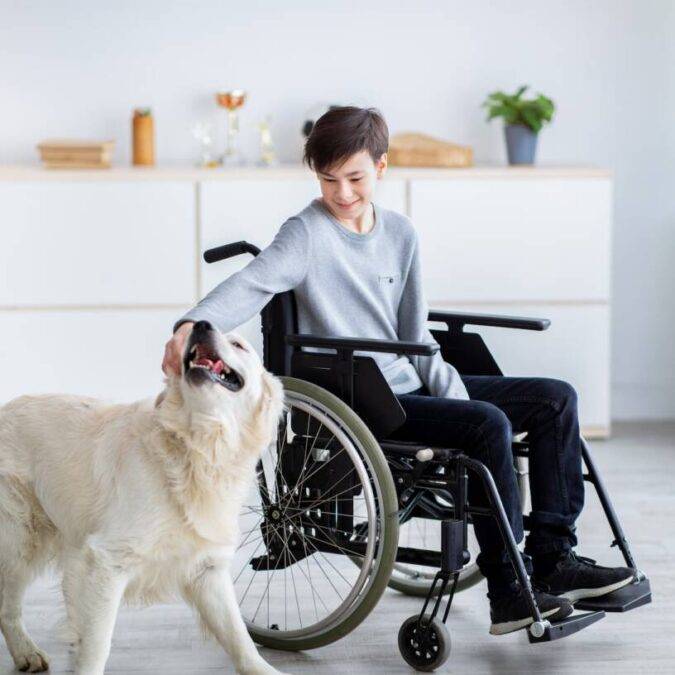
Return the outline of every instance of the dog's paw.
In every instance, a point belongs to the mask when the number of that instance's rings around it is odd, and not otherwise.
[[[43,672],[49,670],[49,663],[47,655],[37,648],[33,651],[16,657],[15,662],[16,667],[19,671],[32,673],[39,672]]]
[[[279,671],[264,660],[261,662],[255,663],[255,665],[250,664],[244,667],[240,667],[237,671],[240,675],[289,675],[291,674]]]

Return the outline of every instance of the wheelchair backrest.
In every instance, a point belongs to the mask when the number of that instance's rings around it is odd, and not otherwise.
[[[263,361],[266,368],[276,376],[291,376],[307,380],[324,388],[347,402],[363,420],[377,438],[384,438],[405,422],[405,413],[374,360],[366,356],[353,356],[354,378],[351,396],[346,395],[341,382],[341,367],[336,354],[306,351],[286,345],[286,335],[298,333],[297,304],[292,290],[274,296],[261,312],[263,340]]]
[[[297,318],[297,307],[295,297],[292,291],[282,293],[276,294],[264,308],[261,313],[263,340],[263,361],[266,369],[278,376],[290,376],[293,347],[285,343],[285,335],[298,333]]]

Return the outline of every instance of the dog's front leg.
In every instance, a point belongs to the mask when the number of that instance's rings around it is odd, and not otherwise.
[[[79,629],[80,640],[75,671],[76,675],[103,675],[106,662],[109,654],[113,631],[119,605],[127,583],[128,578],[108,562],[103,560],[90,550],[86,557],[86,561],[77,599],[70,607],[76,614],[76,623]]]
[[[232,659],[237,670],[242,675],[283,675],[264,660],[259,654],[255,645],[249,635],[239,609],[229,570],[225,565],[219,564],[203,568],[198,575],[187,584],[186,589],[187,599],[196,606],[200,614],[203,624],[215,637]]]

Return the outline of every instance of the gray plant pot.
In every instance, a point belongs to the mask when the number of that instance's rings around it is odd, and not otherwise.
[[[531,130],[528,126],[517,124],[515,125],[505,125],[504,129],[507,148],[508,161],[510,165],[530,165],[534,164],[536,149],[537,137],[537,133]]]

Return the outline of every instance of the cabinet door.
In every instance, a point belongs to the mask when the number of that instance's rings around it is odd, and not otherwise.
[[[247,241],[262,249],[270,243],[284,221],[301,210],[319,194],[318,180],[307,178],[282,180],[252,180],[205,181],[200,185],[201,252],[212,247],[243,240]],[[220,282],[242,267],[251,259],[248,254],[209,265],[200,258],[201,270],[201,295],[205,294]]]
[[[375,192],[374,201],[383,208],[395,211],[399,213],[408,215],[407,212],[406,181],[401,179],[389,178],[385,176],[382,180],[377,182]]]
[[[200,187],[201,241],[201,252],[212,247],[243,240],[262,248],[268,246],[284,221],[300,211],[315,198],[320,195],[318,180],[309,177],[305,178],[270,181],[258,179],[223,181],[216,180],[203,182]],[[200,256],[201,288],[200,297],[206,294],[220,282],[246,265],[252,258],[246,254],[208,265]],[[238,329],[262,355],[262,344],[259,315],[255,315]]]
[[[299,212],[320,194],[319,184],[316,178],[309,178],[268,181],[264,180],[206,181],[201,184],[200,195],[201,230],[201,251],[217,245],[244,240],[263,248],[269,244],[285,220]],[[247,264],[251,258],[248,254],[233,259],[208,265],[200,257],[201,273],[201,297],[223,280]],[[402,180],[385,180],[378,184],[375,200],[384,208],[405,212],[405,184]],[[255,316],[238,329],[260,352],[262,348],[259,316]]]
[[[163,389],[163,375],[161,367],[165,344],[171,334],[171,326],[186,307],[173,310],[75,311],[30,311],[0,312],[0,329],[6,349],[0,350],[0,404],[21,394],[52,393],[71,393],[124,402],[157,395]]]
[[[609,296],[609,269],[611,180],[603,178],[571,179],[514,178],[500,179],[411,180],[411,217],[419,232],[426,288],[430,301],[529,302],[556,300],[606,300]]]
[[[195,252],[195,210],[194,185],[188,182],[140,182],[93,182],[5,183],[0,186],[0,226],[3,244],[0,248],[0,306],[6,306],[166,304],[191,303],[196,295]]]
[[[481,334],[504,374],[509,376],[548,377],[565,380],[575,387],[579,395],[580,419],[584,432],[590,436],[608,435],[610,427],[610,403],[609,380],[610,359],[609,330],[609,307],[605,305],[556,306],[536,305],[487,305],[444,307],[435,302],[434,308],[503,315],[540,317],[551,319],[551,327],[544,332],[487,327],[466,326],[465,331]]]

